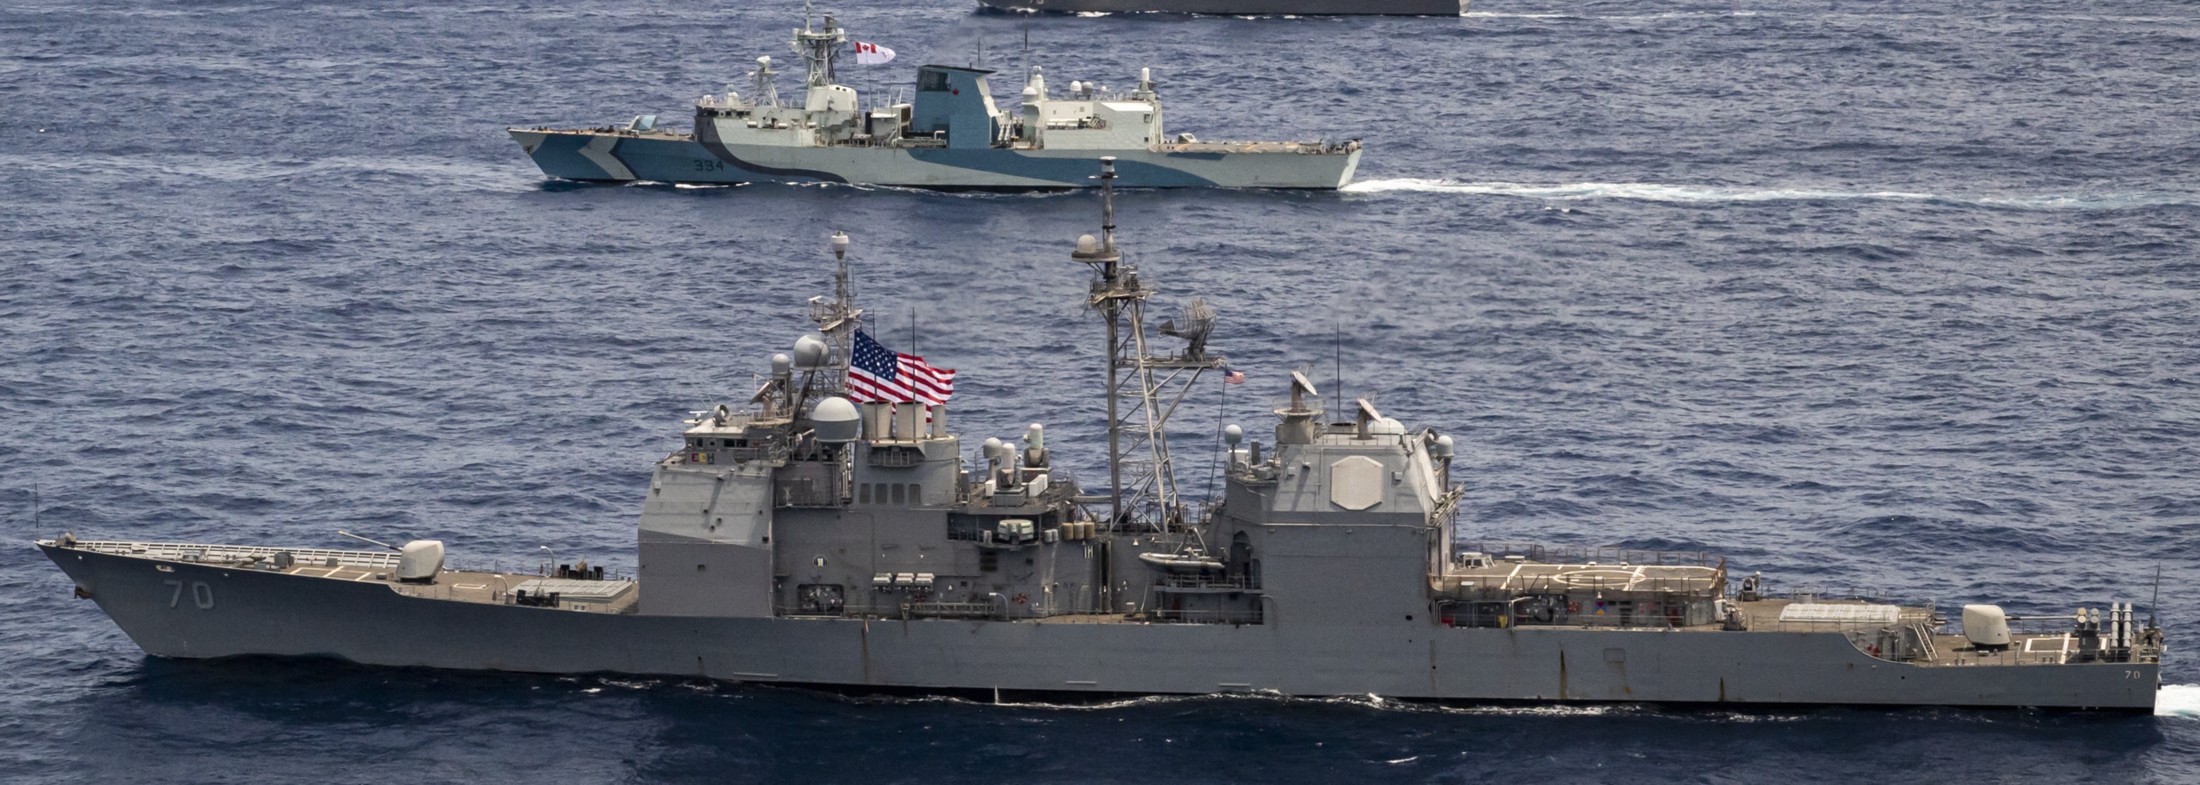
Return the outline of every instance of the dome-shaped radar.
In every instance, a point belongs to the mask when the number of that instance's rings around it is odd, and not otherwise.
[[[983,455],[990,460],[1005,461],[1006,457],[1005,444],[997,437],[988,437],[981,445]]]
[[[1401,435],[1406,433],[1406,428],[1402,422],[1394,418],[1386,417],[1379,417],[1371,423],[1369,430],[1371,434],[1388,435]]]
[[[861,417],[857,407],[847,399],[835,395],[820,400],[812,411],[810,419],[819,442],[836,444],[852,442],[859,438]]]
[[[1439,435],[1432,447],[1431,453],[1434,457],[1442,459],[1450,459],[1455,453],[1455,442],[1452,436],[1446,435]]]
[[[1076,253],[1084,255],[1089,255],[1097,253],[1099,248],[1098,241],[1092,234],[1084,234],[1079,237],[1076,242]]]
[[[1225,427],[1223,431],[1223,439],[1226,445],[1233,448],[1240,444],[1243,438],[1244,432],[1241,426],[1234,424],[1230,424]]]
[[[776,353],[771,356],[770,361],[773,377],[779,379],[785,379],[790,377],[793,364],[792,358],[783,353]]]
[[[825,367],[831,350],[822,337],[815,333],[802,335],[795,343],[793,350],[793,360],[796,367],[805,370],[815,370]]]

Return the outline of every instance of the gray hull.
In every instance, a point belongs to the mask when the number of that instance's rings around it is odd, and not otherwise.
[[[1070,13],[1182,13],[1228,15],[1382,15],[1457,16],[1466,13],[1468,0],[979,0],[985,6],[1006,10]]]
[[[509,132],[547,176],[593,182],[651,181],[684,184],[795,183],[825,182],[944,189],[1030,190],[1095,187],[1100,156],[1116,156],[1123,186],[1155,188],[1206,187],[1334,190],[1351,181],[1361,149],[1326,153],[1281,151],[1213,145],[1190,151],[1114,150],[1041,150],[862,147],[805,147],[698,142],[692,135],[581,130],[513,129]]]
[[[1560,628],[1477,629],[1444,627],[1429,618],[1368,620],[1352,625],[1294,625],[1287,615],[1250,625],[687,617],[594,613],[404,597],[385,585],[41,547],[145,652],[162,657],[322,656],[375,665],[550,673],[603,672],[864,689],[999,690],[1023,693],[1174,694],[1262,691],[1298,696],[1362,695],[1460,701],[1623,702],[1698,704],[2024,706],[2149,711],[2159,685],[2158,663],[2108,663],[2054,667],[1920,667],[1867,657],[1838,632],[1724,634],[1688,631]]]

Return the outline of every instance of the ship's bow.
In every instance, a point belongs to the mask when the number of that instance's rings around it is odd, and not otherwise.
[[[537,128],[512,128],[507,131],[511,137],[546,175],[562,179],[591,182],[622,182],[636,179],[634,173],[618,156],[619,136],[589,131]]]

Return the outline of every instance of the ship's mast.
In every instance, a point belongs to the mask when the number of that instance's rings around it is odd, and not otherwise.
[[[826,382],[829,391],[838,392],[845,383],[845,371],[850,354],[853,336],[861,324],[862,309],[855,307],[847,254],[850,244],[849,236],[837,230],[830,238],[830,247],[837,261],[834,283],[835,293],[831,302],[822,297],[813,297],[810,301],[812,319],[833,351],[828,367],[842,371]]]
[[[1169,531],[1180,528],[1182,517],[1164,425],[1204,370],[1222,366],[1223,359],[1206,355],[1204,345],[1213,312],[1200,303],[1187,313],[1187,330],[1165,322],[1162,333],[1186,338],[1191,343],[1181,354],[1157,356],[1150,352],[1145,331],[1144,305],[1154,292],[1142,284],[1135,266],[1124,264],[1115,243],[1112,198],[1115,158],[1103,156],[1101,182],[1103,221],[1101,237],[1081,236],[1071,258],[1091,266],[1095,274],[1087,304],[1107,323],[1107,403],[1110,485],[1110,527],[1117,530]],[[1195,312],[1201,323],[1192,327]]]
[[[804,58],[807,69],[807,86],[813,88],[837,84],[835,65],[838,51],[847,39],[845,31],[837,26],[836,19],[830,14],[824,15],[824,26],[820,29],[811,28],[811,5],[806,1],[804,27],[796,31],[793,46],[795,52]]]

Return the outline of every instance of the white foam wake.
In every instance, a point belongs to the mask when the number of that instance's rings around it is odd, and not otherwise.
[[[1468,182],[1445,179],[1397,178],[1366,180],[1349,184],[1341,190],[1348,193],[1370,194],[1410,192],[1508,196],[1552,200],[1618,199],[1674,203],[1732,203],[1854,200],[1933,202],[2004,208],[2051,210],[2061,209],[2100,210],[2158,206],[2200,204],[2200,195],[2159,193],[2038,194],[1960,195],[1893,190],[1838,190],[1803,188],[1765,188],[1593,182],[1549,184],[1502,182]]]
[[[1402,191],[1500,195],[1553,199],[1589,199],[1614,198],[1669,202],[1739,202],[1850,199],[1887,199],[1922,200],[1935,198],[1931,194],[1896,191],[1838,191],[1828,190],[1665,185],[1640,183],[1598,183],[1536,184],[1501,182],[1465,182],[1437,179],[1399,178],[1360,181],[1348,185],[1342,190],[1353,193],[1377,193]]]
[[[2181,685],[2164,685],[2158,690],[2155,716],[2173,717],[2200,718],[2200,685],[2185,684]]]

